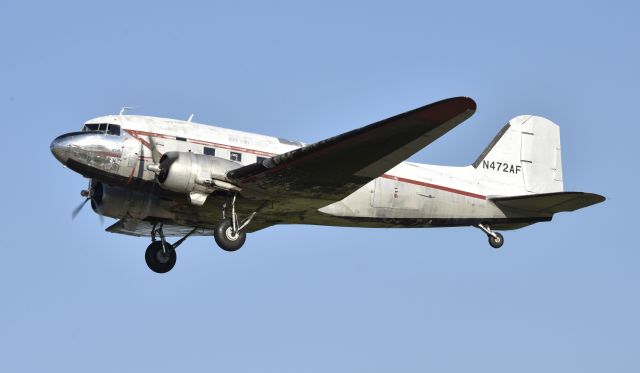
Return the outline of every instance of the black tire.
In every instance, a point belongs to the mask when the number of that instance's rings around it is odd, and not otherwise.
[[[149,268],[156,273],[165,273],[171,270],[174,266],[176,262],[176,253],[173,247],[169,243],[165,243],[166,255],[163,251],[163,246],[161,241],[155,241],[150,244],[146,250],[145,255],[145,260]]]
[[[489,235],[488,240],[489,238],[489,243],[494,249],[498,249],[499,248],[504,244],[504,240],[503,236],[499,233],[498,232],[494,232],[496,236],[495,239],[493,236]]]
[[[242,247],[246,240],[246,232],[239,232],[234,236],[232,233],[232,226],[231,219],[224,219],[215,227],[214,234],[214,238],[219,247],[226,251],[231,252],[238,250]]]

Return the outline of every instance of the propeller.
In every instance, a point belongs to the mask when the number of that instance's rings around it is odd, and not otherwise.
[[[153,160],[155,164],[159,164],[162,154],[158,151],[154,137],[148,135],[148,139],[151,146],[151,152],[152,160]]]
[[[91,198],[85,198],[83,202],[76,207],[72,212],[72,220],[74,220],[79,213],[90,199]],[[83,191],[84,193],[84,190]]]
[[[87,202],[91,201],[92,207],[98,215],[102,226],[104,222],[104,217],[101,212],[100,208],[99,201],[102,197],[102,187],[100,183],[96,183],[96,185],[93,185],[93,180],[90,180],[89,185],[87,189],[81,191],[80,195],[86,198],[72,211],[72,219],[73,221],[82,209],[83,209]]]
[[[156,181],[163,182],[166,178],[168,170],[171,165],[177,158],[177,154],[174,155],[175,152],[168,152],[163,155],[158,151],[154,137],[148,136],[149,144],[150,142],[151,147],[150,147],[153,164],[147,165],[147,170],[154,172],[156,175]]]
[[[164,155],[158,150],[156,142],[154,137],[148,135],[148,140],[150,144],[151,156],[154,164],[147,165],[147,170],[151,171],[155,173],[155,181],[152,185],[150,192],[150,197],[146,200],[145,215],[148,216],[151,208],[152,200],[155,195],[158,182],[160,175],[164,174],[166,179],[167,170],[163,172],[161,166]],[[142,148],[142,142],[141,145]]]
[[[171,166],[179,157],[179,152],[171,151],[167,152],[160,157],[159,161],[154,164],[146,166],[148,170],[153,172],[156,174],[156,178],[158,182],[163,183],[166,179],[168,175],[169,170]]]

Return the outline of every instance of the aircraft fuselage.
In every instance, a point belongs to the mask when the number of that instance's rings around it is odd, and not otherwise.
[[[244,166],[301,147],[303,143],[284,139],[177,120],[142,116],[112,115],[89,120],[82,131],[63,135],[55,139],[51,146],[52,152],[61,163],[86,177],[102,181],[112,186],[130,189],[139,207],[136,211],[118,211],[114,215],[110,209],[100,212],[105,215],[121,219],[125,213],[140,219],[147,218],[145,205],[152,204],[163,219],[169,218],[180,224],[200,220],[214,224],[220,217],[206,212],[208,204],[217,202],[215,196],[204,206],[172,210],[160,208],[164,201],[149,194],[153,189],[155,194],[180,201],[181,196],[165,191],[155,185],[156,174],[147,168],[153,163],[153,146],[161,154],[169,151],[190,152],[224,158]],[[472,166],[460,167],[437,166],[407,162],[403,162],[342,200],[305,213],[302,219],[298,216],[287,216],[290,211],[304,210],[305,201],[297,201],[298,206],[291,206],[291,201],[272,210],[280,223],[294,223],[370,227],[431,227],[475,225],[480,220],[506,224],[529,223],[550,219],[544,216],[520,216],[516,213],[507,214],[487,199],[494,186],[481,183],[481,177]],[[118,131],[89,131],[87,126],[107,124]],[[500,194],[509,194],[508,185],[502,185]],[[254,206],[247,200],[249,209]]]
[[[247,234],[278,224],[304,224],[359,227],[438,227],[475,226],[485,233],[492,247],[499,248],[504,244],[503,236],[494,230],[516,229],[552,218],[555,213],[580,209],[604,201],[604,197],[593,193],[564,192],[559,127],[548,119],[530,115],[517,116],[508,122],[472,165],[461,167],[437,166],[404,161],[467,119],[475,112],[476,103],[468,97],[455,97],[433,103],[312,144],[172,119],[130,115],[111,115],[88,120],[81,131],[58,136],[51,144],[51,152],[63,165],[90,179],[89,187],[80,193],[87,199],[73,212],[72,217],[89,201],[98,214],[119,219],[106,230],[115,233],[152,237],[144,256],[149,268],[158,273],[168,272],[176,263],[176,249],[189,235],[211,235],[223,250],[235,251],[244,245]],[[171,245],[166,236],[183,236]]]

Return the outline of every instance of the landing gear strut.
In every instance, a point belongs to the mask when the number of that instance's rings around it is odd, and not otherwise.
[[[223,250],[231,252],[240,249],[246,241],[246,232],[242,231],[251,221],[258,211],[255,211],[245,218],[241,220],[238,217],[235,208],[236,195],[234,193],[231,203],[231,218],[226,218],[226,203],[223,207],[223,220],[214,227],[214,238],[216,242]]]
[[[489,243],[494,249],[498,249],[499,248],[504,244],[504,240],[503,235],[499,233],[491,230],[490,227],[482,224],[478,224],[477,227],[486,233],[489,241]]]
[[[159,223],[159,227],[157,227],[158,223],[153,226],[151,233],[151,237],[152,241],[146,250],[145,255],[145,260],[149,268],[156,273],[165,273],[171,270],[174,266],[176,262],[176,254],[175,249],[197,230],[197,227],[192,229],[188,234],[173,244],[168,243],[165,238],[163,230],[163,223]],[[159,241],[157,240],[156,235],[160,237]]]

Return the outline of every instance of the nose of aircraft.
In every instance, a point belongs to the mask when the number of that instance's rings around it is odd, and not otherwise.
[[[64,166],[69,158],[70,138],[70,134],[66,134],[57,137],[51,142],[50,149],[55,158],[60,161]]]

